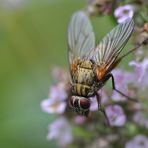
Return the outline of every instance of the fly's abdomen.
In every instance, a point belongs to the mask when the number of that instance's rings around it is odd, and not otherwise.
[[[72,93],[76,95],[88,97],[92,95],[89,94],[91,94],[92,90],[90,86],[78,83],[74,83],[72,89]]]
[[[83,62],[78,66],[76,74],[74,80],[74,82],[90,86],[93,85],[94,81],[94,75],[92,63],[89,61],[85,61]]]
[[[90,96],[90,94],[93,94],[92,89],[92,87],[94,83],[94,79],[95,75],[94,77],[93,67],[91,61],[85,61],[83,62],[78,66],[77,71],[75,74],[75,76],[73,78],[73,87],[72,92],[77,95],[84,96]]]

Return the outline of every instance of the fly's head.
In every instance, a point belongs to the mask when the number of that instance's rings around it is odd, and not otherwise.
[[[89,112],[90,104],[90,99],[79,96],[71,96],[69,100],[70,106],[74,109],[75,113],[76,111],[79,115],[88,116]]]

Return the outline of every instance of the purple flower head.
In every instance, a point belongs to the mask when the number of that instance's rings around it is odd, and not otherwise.
[[[131,66],[134,66],[135,72],[135,83],[133,83],[137,86],[140,86],[140,88],[144,89],[144,87],[148,87],[148,59],[145,59],[141,62],[136,61],[132,61],[128,64]]]
[[[67,94],[62,83],[58,83],[60,84],[51,87],[49,95],[49,98],[42,101],[41,103],[41,107],[44,112],[51,113],[56,113],[60,114],[64,113],[67,104],[66,103]]]
[[[145,126],[147,129],[148,127],[148,118],[147,118],[143,115],[145,114],[141,112],[137,112],[134,116],[133,119],[138,125]]]
[[[125,6],[121,6],[116,9],[114,13],[114,14],[117,19],[118,23],[122,23],[128,19],[132,18],[134,14],[134,7],[131,5],[123,5]]]
[[[116,88],[122,92],[129,96],[133,96],[132,95],[133,92],[128,89],[128,84],[132,83],[134,80],[133,74],[129,72],[119,69],[115,69],[117,70],[113,70],[113,73],[115,81]],[[112,98],[114,101],[125,101],[125,97],[124,97],[117,92],[113,91]]]
[[[125,148],[148,148],[148,137],[147,137],[143,135],[137,135],[137,136],[133,138],[133,139],[126,143]]]
[[[107,106],[105,110],[108,118],[109,120],[110,125],[113,126],[123,126],[124,125],[126,121],[126,117],[124,113],[122,108],[120,107],[122,106],[116,105],[109,105],[111,106]]]
[[[77,124],[81,125],[85,123],[86,119],[86,118],[87,117],[78,115],[74,118],[74,122]]]
[[[98,103],[96,97],[96,96],[92,97],[89,99],[91,100],[90,111],[97,111],[98,109]]]
[[[51,113],[56,113],[60,114],[64,113],[64,112],[66,108],[66,102],[63,102],[52,99],[46,99],[41,102],[41,107],[44,112]]]
[[[103,89],[99,90],[99,92],[101,99],[101,104],[106,105],[108,103],[109,97],[105,89],[101,88]]]
[[[61,117],[57,119],[52,123],[50,124],[48,129],[49,131],[48,136],[47,134],[47,139],[52,140],[58,140],[59,144],[60,145],[65,146],[71,143],[73,139],[71,126],[70,125],[66,118],[62,117]]]
[[[105,89],[102,88],[102,89],[98,91],[99,96],[100,94],[101,104],[103,104],[104,105],[108,103],[108,99],[109,99],[107,94],[105,90]],[[97,96],[93,97],[90,98],[91,102],[90,111],[97,111],[98,109],[98,103],[96,97]]]
[[[56,100],[62,100],[60,101],[66,100],[67,96],[68,96],[65,88],[65,84],[63,83],[58,83],[58,84],[51,87],[49,93],[49,98],[52,98]]]

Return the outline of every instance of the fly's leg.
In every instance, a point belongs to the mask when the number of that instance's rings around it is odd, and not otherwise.
[[[143,45],[147,45],[148,43],[148,38],[146,38],[143,42],[139,44],[134,48],[130,50],[126,53],[120,57],[118,58],[117,59],[109,69],[108,71],[110,71],[116,67],[121,61],[122,59],[131,53],[136,50]],[[128,99],[128,100],[138,102],[138,99],[135,99],[128,96],[119,90],[117,88],[116,90],[114,78],[112,74],[111,73],[109,74],[104,78],[104,82],[105,82],[109,79],[112,78],[112,84],[113,90],[114,90],[120,94]]]
[[[138,102],[138,100],[130,97],[125,94],[119,90],[117,88],[116,90],[114,78],[112,74],[111,73],[106,76],[107,81],[110,77],[112,80],[112,84],[113,90],[114,90],[120,94],[125,97],[129,100],[131,101]]]
[[[100,110],[102,112],[106,119],[107,123],[107,125],[111,126],[110,125],[109,120],[105,111],[104,106],[101,105],[101,99],[99,94],[97,93],[96,92],[96,97],[98,104],[98,110]]]

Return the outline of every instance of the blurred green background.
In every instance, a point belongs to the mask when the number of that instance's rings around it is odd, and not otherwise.
[[[39,148],[43,147],[44,148],[55,147],[55,143],[46,140],[47,130],[48,125],[54,118],[53,116],[42,112],[40,108],[40,103],[45,97],[47,99],[49,87],[52,83],[52,79],[50,75],[50,69],[55,65],[67,67],[67,27],[69,19],[73,12],[83,8],[87,5],[85,0],[12,0],[0,0],[0,148]],[[93,22],[97,38],[99,39],[115,25],[108,17],[97,18],[97,21]]]

